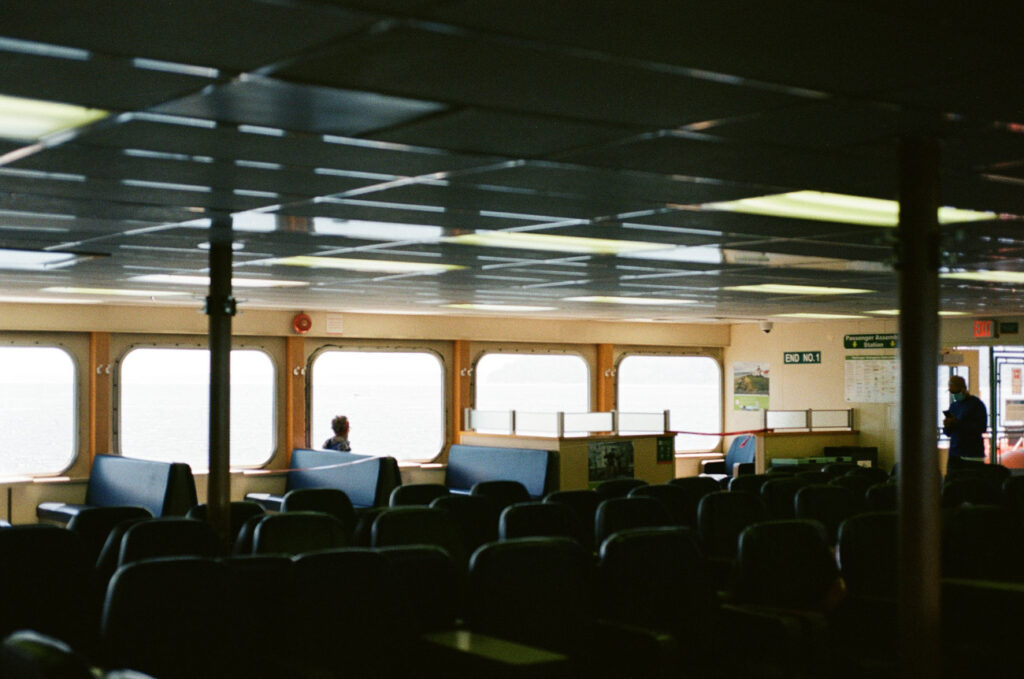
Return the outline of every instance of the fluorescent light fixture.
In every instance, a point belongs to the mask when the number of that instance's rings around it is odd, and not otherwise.
[[[150,274],[130,278],[133,282],[179,285],[208,286],[210,282],[209,276],[195,275],[155,274]],[[308,282],[288,280],[255,278],[232,278],[232,287],[244,288],[300,287],[309,285]]]
[[[328,257],[320,256],[293,256],[282,258],[270,259],[252,263],[263,265],[278,265],[336,269],[365,272],[395,274],[410,273],[420,273],[431,274],[466,268],[458,265],[403,261]]]
[[[580,296],[565,298],[565,301],[570,301],[594,303],[637,305],[683,305],[696,303],[694,300],[671,298],[636,297],[620,296]]]
[[[159,290],[147,290],[123,288],[99,288],[77,287],[48,287],[41,290],[43,292],[51,292],[61,294],[75,294],[109,296],[140,297],[153,297],[176,296],[190,295],[190,292]]]
[[[0,303],[48,304],[99,304],[101,300],[84,298],[70,298],[44,297],[8,295],[9,296],[0,296]]]
[[[271,213],[261,213],[248,212],[242,213],[232,214],[232,231],[244,232],[265,233],[274,232],[277,228],[279,215]]]
[[[54,133],[76,128],[97,121],[109,115],[107,111],[53,102],[0,95],[0,137],[17,141],[34,142]]]
[[[837,295],[850,294],[873,293],[873,290],[852,288],[808,286],[804,285],[776,284],[759,284],[755,285],[745,285],[725,287],[724,290],[772,294],[813,295]]]
[[[941,273],[939,278],[980,282],[988,282],[1012,284],[1024,284],[1024,272],[1012,271],[975,271],[968,272]]]
[[[76,256],[69,253],[10,249],[0,249],[0,269],[27,270],[42,270],[55,268],[72,263]]]
[[[782,217],[883,227],[895,227],[899,222],[899,203],[894,201],[815,191],[797,191],[787,193],[762,196],[702,205],[703,209]],[[990,220],[997,218],[996,213],[965,210],[941,206],[938,212],[938,223],[945,224]]]
[[[443,238],[443,242],[484,247],[500,247],[516,249],[574,253],[581,254],[599,254],[612,255],[649,250],[663,250],[672,247],[662,244],[645,242],[569,236],[528,232],[517,232],[478,230],[473,233]]]
[[[863,319],[868,317],[862,315],[842,314],[821,313],[802,312],[796,313],[775,314],[774,317],[795,318],[807,319],[830,320],[859,319]]]
[[[834,258],[722,248],[711,245],[701,246],[682,246],[647,252],[627,253],[620,255],[624,258],[660,261],[672,261],[689,263],[717,265],[723,264],[764,267],[780,267],[830,271],[891,272],[892,266],[883,262],[849,260]]]
[[[900,309],[881,309],[879,310],[874,310],[866,311],[865,313],[888,316],[900,316]],[[938,311],[938,315],[943,317],[964,316],[969,314],[967,312],[959,311],[942,311]]]
[[[704,264],[720,264],[724,262],[723,250],[716,246],[680,246],[657,250],[621,253],[621,256],[625,258],[661,261],[671,261]]]
[[[436,242],[443,234],[443,229],[437,226],[356,220],[348,220],[319,217],[313,217],[313,230],[316,234],[340,236],[357,239],[384,241],[427,241]]]
[[[502,304],[470,303],[455,303],[442,305],[449,308],[468,310],[503,312],[534,312],[554,310],[557,307]]]

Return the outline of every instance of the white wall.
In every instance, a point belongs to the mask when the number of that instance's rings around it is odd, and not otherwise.
[[[894,319],[865,321],[775,322],[771,333],[764,334],[757,323],[733,325],[731,345],[725,349],[723,367],[724,377],[725,431],[756,429],[763,427],[763,413],[759,411],[738,411],[733,409],[733,365],[737,362],[768,363],[770,380],[770,408],[774,410],[838,409],[855,408],[854,427],[860,431],[858,445],[879,447],[879,466],[889,468],[895,460],[898,436],[897,428],[898,414],[896,403],[846,402],[845,396],[846,355],[898,354],[898,350],[852,350],[844,348],[844,335],[877,333],[882,334],[896,333],[898,322]],[[821,364],[783,364],[783,353],[794,351],[821,351]]]

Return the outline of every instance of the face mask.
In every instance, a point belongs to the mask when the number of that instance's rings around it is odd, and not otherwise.
[[[963,401],[966,396],[963,392],[951,393],[952,400],[955,402],[959,402]]]

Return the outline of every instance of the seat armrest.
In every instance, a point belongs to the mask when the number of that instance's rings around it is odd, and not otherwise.
[[[727,474],[726,470],[724,458],[720,459],[706,460],[701,461],[701,472],[708,474]]]
[[[756,467],[754,462],[750,462],[748,463],[737,463],[733,465],[732,475],[735,476],[756,474]]]
[[[91,505],[77,504],[71,504],[59,502],[46,502],[38,504],[36,514],[38,519],[66,524],[83,510],[89,508]]]
[[[666,631],[649,628],[603,619],[598,619],[595,626],[595,642],[594,646],[597,656],[595,665],[600,668],[609,668],[609,676],[670,676],[670,668],[677,667],[680,653],[680,643],[674,636]]]
[[[563,654],[464,629],[455,629],[425,634],[419,638],[425,667],[444,670],[444,676],[469,679],[483,676],[504,679],[552,679],[556,677],[573,676],[571,660]]]
[[[283,496],[266,493],[249,493],[245,495],[245,500],[257,503],[267,511],[279,512],[281,508],[283,500]]]

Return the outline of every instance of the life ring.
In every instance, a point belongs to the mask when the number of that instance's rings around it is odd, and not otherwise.
[[[304,334],[309,332],[312,327],[312,320],[310,316],[304,313],[300,313],[295,315],[292,321],[292,329],[298,334]]]

